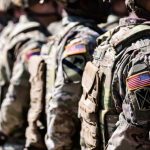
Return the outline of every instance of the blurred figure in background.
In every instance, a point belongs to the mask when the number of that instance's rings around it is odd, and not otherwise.
[[[125,0],[112,0],[111,5],[111,14],[108,16],[107,23],[102,26],[104,29],[109,30],[117,26],[118,26],[119,22],[119,19],[124,17],[127,16],[128,16],[128,12],[125,4]]]
[[[125,40],[125,46],[118,44],[122,47],[119,51],[116,56],[117,60],[115,65],[117,69],[114,69],[114,74],[112,80],[112,91],[113,99],[116,108],[120,114],[119,119],[117,123],[117,127],[113,134],[109,140],[107,145],[106,150],[150,150],[150,68],[150,8],[150,0],[125,0],[129,13],[129,17],[120,20],[120,25],[121,27],[119,31],[114,35],[114,39],[121,39],[118,41]]]
[[[5,50],[4,51],[4,55],[8,62],[8,66],[9,74],[8,79],[10,83],[6,94],[4,97],[0,112],[0,143],[3,147],[4,150],[23,150],[25,142],[25,131],[27,124],[27,114],[29,106],[30,100],[30,86],[29,82],[30,72],[29,67],[32,56],[39,55],[42,45],[47,41],[47,37],[52,34],[48,32],[47,27],[51,22],[59,20],[61,17],[58,12],[58,8],[56,2],[52,0],[32,0],[28,1],[24,0],[12,0],[13,4],[17,7],[21,8],[21,16],[18,23],[17,23],[12,31],[9,36],[9,44],[6,43]],[[45,150],[43,142],[39,145]]]

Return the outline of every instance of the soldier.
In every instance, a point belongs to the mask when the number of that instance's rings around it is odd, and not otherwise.
[[[42,54],[45,60],[47,68],[46,75],[46,103],[47,125],[47,132],[45,140],[48,150],[66,150],[79,149],[79,138],[80,124],[79,120],[77,116],[78,104],[82,92],[81,83],[82,74],[86,62],[92,59],[93,50],[96,45],[96,39],[99,35],[103,33],[102,29],[98,28],[98,23],[106,21],[107,17],[109,13],[109,4],[107,4],[97,0],[93,1],[89,0],[67,0],[61,1],[60,2],[64,4],[64,7],[68,15],[63,19],[63,24],[64,28],[62,32],[51,38],[49,42],[42,50]],[[42,75],[40,74],[32,80],[33,87],[37,87],[36,84],[39,79]],[[36,99],[36,97],[33,90],[33,99]],[[39,67],[39,71],[40,73],[43,67]],[[99,10],[98,4],[100,3],[101,8]],[[42,85],[44,84],[40,82]]]
[[[5,0],[5,4],[8,1],[8,2],[10,5],[9,13],[11,13],[11,17],[7,25],[8,26],[5,26],[0,34],[0,107],[2,102],[2,101],[4,98],[8,88],[9,84],[9,80],[7,79],[9,72],[7,68],[8,68],[8,63],[4,53],[5,53],[5,46],[7,47],[6,43],[10,43],[7,41],[9,41],[9,37],[11,33],[19,19],[20,15],[22,14],[22,10],[19,8],[18,8],[10,3],[10,0],[9,0]]]
[[[47,29],[47,25],[49,25],[49,23],[57,20],[59,16],[57,9],[57,4],[52,0],[32,0],[28,1],[22,0],[12,0],[13,4],[18,7],[22,8],[22,15],[20,18],[19,22],[15,27],[11,33],[9,37],[9,44],[7,44],[4,51],[4,55],[8,62],[8,67],[9,73],[8,79],[10,82],[7,93],[1,107],[0,118],[0,144],[5,143],[3,147],[4,150],[10,150],[8,149],[18,150],[22,150],[24,146],[25,138],[25,131],[27,124],[27,114],[29,106],[30,96],[30,87],[29,80],[30,74],[29,70],[30,60],[34,55],[39,55],[42,45],[46,42],[47,38],[50,34]]]
[[[124,18],[120,20],[119,26],[98,38],[98,46],[94,53],[94,57],[92,62],[87,63],[83,77],[82,83],[84,88],[82,97],[79,104],[79,113],[82,120],[82,127],[81,134],[85,141],[85,147],[82,149],[101,149],[103,150],[108,140],[107,150],[150,150],[150,68],[150,27],[150,1],[144,0],[126,0],[126,4],[131,15],[127,18]],[[117,115],[116,110],[119,114],[119,120],[116,125],[116,129],[114,132],[114,126],[117,120]]]

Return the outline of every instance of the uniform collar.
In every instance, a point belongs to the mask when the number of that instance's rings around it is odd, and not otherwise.
[[[86,23],[93,24],[97,24],[94,20],[90,19],[82,18],[84,17],[74,16],[67,16],[63,18],[62,22],[63,26],[64,26],[68,25],[70,22],[75,22]]]
[[[40,24],[37,20],[32,17],[31,17],[28,15],[21,15],[20,19],[19,20],[20,23],[35,22],[36,22]]]
[[[127,17],[129,18],[124,18],[120,19],[119,24],[121,26],[125,26],[136,25],[141,24],[146,22],[150,22],[145,19],[139,18],[135,18]]]

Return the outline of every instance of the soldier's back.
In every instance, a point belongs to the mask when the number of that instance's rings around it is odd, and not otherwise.
[[[87,64],[83,77],[83,84],[84,90],[82,98],[80,101],[79,106],[80,107],[79,112],[82,118],[82,129],[81,134],[85,140],[85,148],[93,148],[104,149],[108,141],[108,145],[106,149],[111,150],[121,150],[130,149],[135,150],[138,146],[140,150],[149,149],[149,141],[148,136],[149,130],[147,127],[149,120],[149,105],[146,106],[144,102],[143,103],[144,108],[141,108],[141,100],[147,99],[143,96],[149,93],[149,86],[150,80],[148,68],[149,66],[149,62],[144,60],[149,60],[149,46],[150,42],[149,35],[149,29],[150,31],[149,23],[141,19],[134,18],[126,18],[121,20],[119,26],[115,29],[111,30],[102,36],[98,40],[99,45],[95,51],[94,56],[93,62]],[[143,76],[147,78],[138,82],[138,78]],[[118,121],[117,113],[121,113]],[[117,121],[117,128],[115,131],[115,125]],[[93,73],[92,73],[88,70],[93,70]],[[133,137],[140,137],[138,139]],[[88,83],[85,81],[91,81]],[[93,134],[93,137],[89,136]],[[145,84],[145,80],[147,81]]]
[[[8,139],[5,145],[4,144],[4,149],[16,149],[20,150],[23,149],[25,142],[25,131],[27,124],[27,114],[29,106],[30,96],[29,74],[28,65],[29,60],[30,62],[30,57],[32,57],[32,55],[39,55],[40,53],[41,47],[46,41],[48,35],[50,35],[48,31],[41,24],[37,22],[32,20],[30,17],[22,16],[20,22],[16,25],[14,29],[11,33],[9,37],[9,45],[6,46],[7,52],[7,56],[11,56],[9,57],[14,59],[10,60],[9,58],[9,65],[10,71],[9,82],[9,86],[1,107],[0,126],[0,130],[5,133],[8,137]]]

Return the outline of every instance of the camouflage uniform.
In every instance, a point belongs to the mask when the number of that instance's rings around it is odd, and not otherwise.
[[[97,27],[97,24],[94,20],[86,19],[79,13],[86,14],[82,12],[78,7],[74,9],[70,9],[72,16],[67,17],[63,19],[63,28],[61,32],[50,38],[48,44],[42,48],[41,58],[39,57],[34,57],[34,65],[36,62],[36,67],[32,71],[33,73],[31,79],[31,106],[28,117],[29,127],[26,132],[28,136],[32,134],[34,140],[30,139],[26,142],[28,146],[28,142],[37,142],[40,136],[37,134],[38,128],[39,119],[42,113],[42,108],[46,102],[47,128],[47,134],[45,139],[47,147],[47,149],[72,149],[78,147],[78,143],[79,139],[78,136],[80,128],[79,121],[77,117],[78,102],[80,98],[82,92],[81,83],[80,84],[82,74],[84,67],[86,61],[91,60],[92,55],[93,51],[91,50],[95,47],[96,39],[103,31]],[[69,0],[65,0],[64,3],[68,3],[64,6],[74,5],[76,1],[78,4],[78,0],[73,1]],[[45,90],[46,90],[46,100],[43,99],[44,94]],[[76,11],[80,16],[73,15]],[[44,77],[44,73],[46,73],[46,79]],[[45,69],[44,62],[47,64]],[[44,85],[46,80],[46,89]],[[89,0],[88,4],[92,1]]]
[[[27,125],[26,116],[27,118],[27,113],[29,106],[30,97],[29,70],[29,66],[30,58],[35,55],[39,55],[41,49],[42,43],[43,45],[46,41],[46,37],[50,35],[46,28],[44,27],[39,23],[35,21],[29,17],[22,15],[19,22],[11,33],[9,37],[9,45],[6,46],[7,52],[6,50],[7,55],[5,56],[9,57],[11,54],[11,62],[9,58],[10,63],[9,61],[10,77],[10,82],[7,93],[5,99],[4,99],[1,107],[0,124],[0,131],[7,135],[8,136],[8,140],[6,144],[4,145],[4,149],[12,149],[19,150],[23,149],[25,132],[25,129]],[[15,144],[16,141],[16,146]]]
[[[44,51],[46,46],[48,45],[44,45],[42,48],[42,51],[40,56],[35,56],[31,58],[29,66],[30,74],[30,78],[31,88],[30,95],[31,99],[30,102],[30,106],[28,114],[28,126],[26,130],[26,145],[25,143],[26,149],[36,149],[43,150],[47,149],[43,146],[44,144],[44,139],[46,132],[46,123],[45,104],[45,73],[46,67],[44,59],[45,60],[47,56],[47,54],[45,57],[45,53]],[[63,31],[63,28],[62,21],[58,22],[55,22],[49,25],[49,31],[53,34],[52,38],[51,35],[47,40],[52,42],[55,34],[61,31]]]
[[[12,17],[10,21],[8,21],[10,18],[8,20],[7,16],[8,18],[8,10],[12,9],[11,2],[11,0],[0,0],[0,11],[5,14],[1,14],[4,16],[0,16],[0,33],[1,31],[0,38],[0,61],[1,59],[0,64],[0,107],[1,105],[1,104],[5,94],[6,94],[6,91],[8,87],[8,82],[6,81],[8,81],[5,73],[7,72],[8,74],[7,69],[5,71],[4,66],[7,68],[7,64],[5,60],[6,60],[3,54],[4,53],[5,45],[6,44],[9,37],[10,31],[11,33],[14,27],[14,22],[11,20],[13,19]],[[1,23],[3,24],[1,27]]]
[[[8,69],[9,67],[6,55],[6,50],[7,52],[6,48],[9,46],[5,44],[8,43],[10,34],[14,28],[15,26],[15,22],[14,24],[11,20],[6,27],[5,27],[1,33],[0,38],[1,43],[0,44],[0,61],[1,59],[0,64],[0,107],[2,102],[2,101],[5,97],[9,84],[10,74],[10,69]]]
[[[149,102],[150,90],[149,92],[150,78],[149,66],[150,64],[149,57],[150,55],[149,50],[150,42],[149,33],[147,33],[141,37],[133,42],[131,46],[124,48],[126,49],[119,52],[124,53],[117,62],[113,77],[112,86],[113,84],[112,93],[117,108],[122,109],[122,113],[120,115],[119,120],[117,124],[117,128],[109,141],[107,149],[110,150],[123,150],[127,149],[132,150],[137,149],[142,150],[146,150],[150,149],[150,145],[149,132],[150,131],[149,122],[150,113],[149,109],[150,107]],[[125,27],[125,29],[130,31],[130,26],[134,27],[141,23],[145,24],[146,20],[131,19],[125,19],[121,20],[120,25]],[[147,22],[149,29],[150,31],[150,23]],[[115,36],[119,37],[119,34]]]
[[[77,148],[78,146],[79,137],[80,123],[77,117],[78,103],[82,92],[81,83],[81,79],[83,70],[86,62],[91,60],[93,51],[96,43],[96,39],[103,31],[97,27],[97,24],[92,20],[74,16],[70,16],[63,19],[64,29],[62,33],[55,37],[55,44],[51,44],[52,38],[48,44],[47,43],[47,47],[43,48],[43,54],[47,53],[48,55],[46,59],[47,69],[47,76],[46,80],[47,85],[46,92],[46,101],[47,105],[46,109],[47,117],[47,126],[46,145],[49,150],[55,149],[56,150],[64,149],[68,150]],[[58,46],[51,46],[56,44]]]
[[[86,65],[82,83],[84,90],[82,97],[79,104],[79,114],[82,120],[82,126],[81,135],[85,142],[85,145],[83,145],[82,149],[104,149],[105,145],[107,145],[107,150],[133,150],[137,149],[142,150],[146,150],[150,149],[150,140],[149,136],[150,128],[149,124],[150,122],[150,105],[149,98],[150,94],[149,90],[150,82],[150,72],[149,68],[150,64],[150,53],[149,49],[150,45],[150,35],[149,37],[150,25],[149,20],[142,18],[136,18],[128,17],[130,18],[121,19],[119,26],[98,38],[98,43],[99,45],[96,49],[94,53],[94,60]],[[120,113],[118,122],[117,112]],[[117,121],[116,127],[114,126]],[[109,141],[107,140],[111,137]]]

